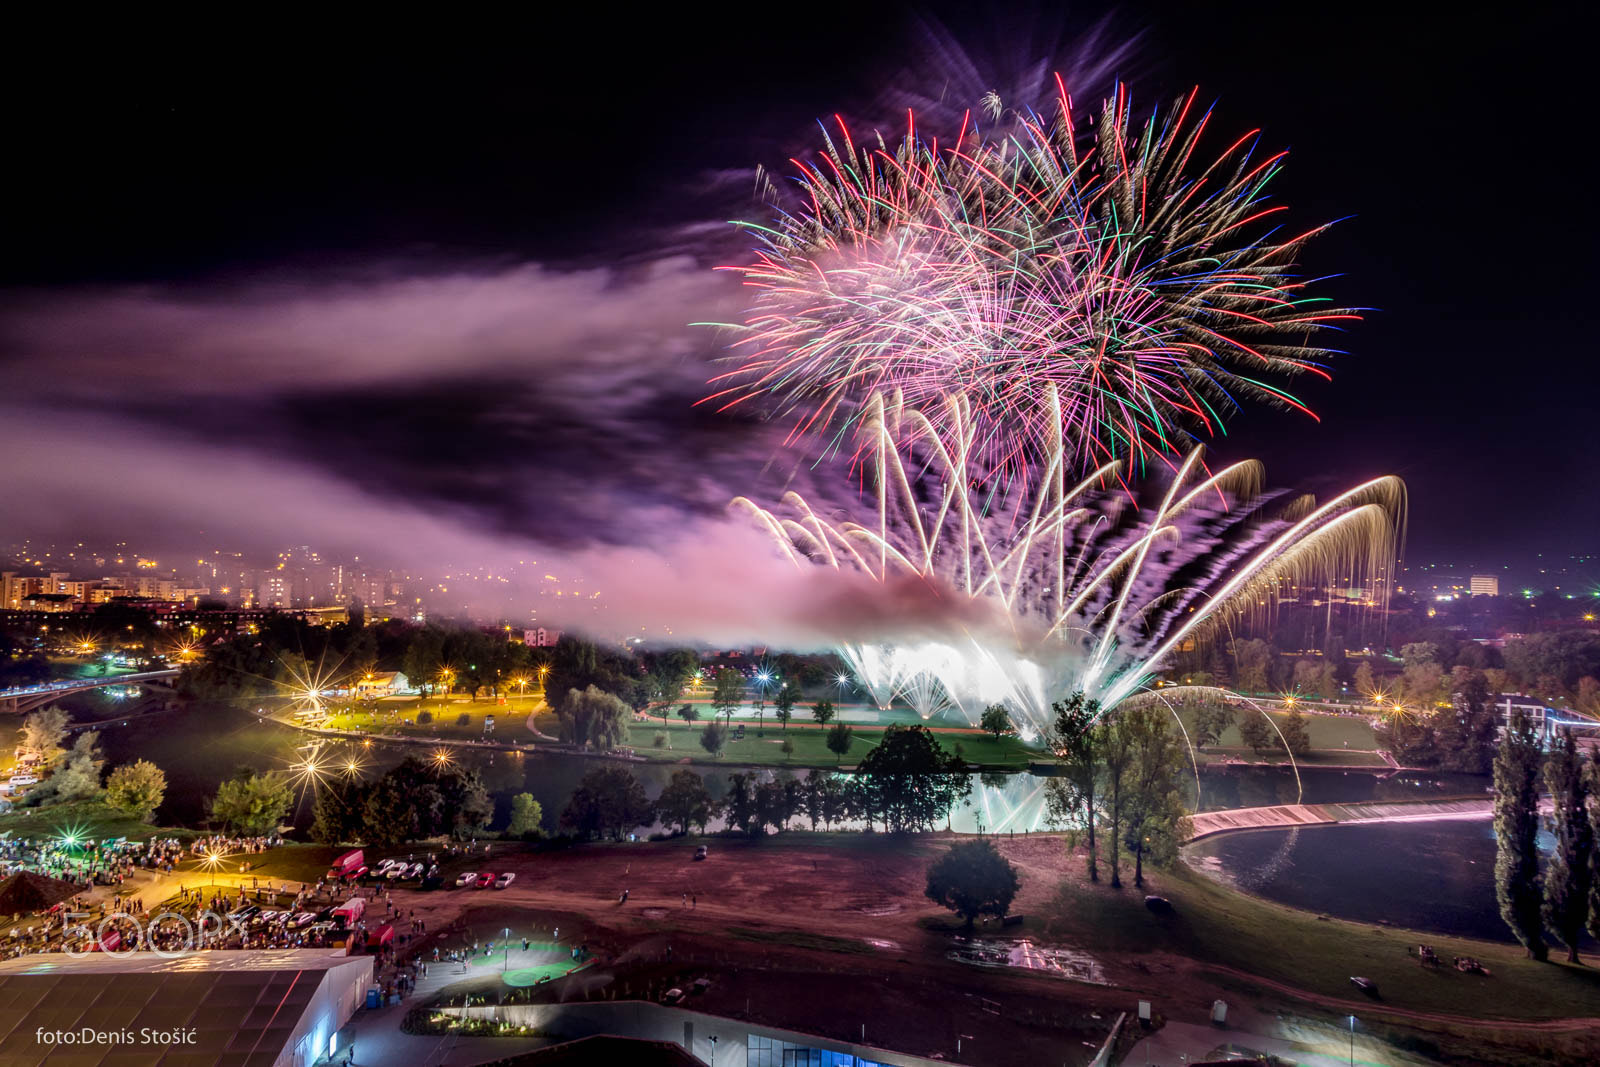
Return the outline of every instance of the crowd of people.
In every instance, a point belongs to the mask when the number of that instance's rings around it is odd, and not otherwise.
[[[124,841],[78,844],[59,837],[37,839],[7,836],[0,840],[0,877],[7,877],[19,871],[30,871],[85,888],[94,885],[120,885],[136,866],[136,855]]]

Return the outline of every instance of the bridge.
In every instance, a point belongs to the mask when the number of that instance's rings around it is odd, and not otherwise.
[[[168,683],[182,672],[178,668],[163,670],[67,680],[39,685],[0,690],[0,713],[24,713],[32,711],[68,694],[106,687],[132,684],[145,685],[156,682]]]

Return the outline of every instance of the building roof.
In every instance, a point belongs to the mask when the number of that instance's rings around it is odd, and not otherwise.
[[[84,956],[70,956],[63,953],[37,954],[0,962],[0,979],[18,975],[111,973],[116,974],[142,973],[157,974],[231,971],[267,972],[272,971],[326,971],[342,965],[364,963],[364,958],[347,956],[343,950],[319,949],[264,949],[247,951],[206,951],[170,958],[153,953],[94,953]]]
[[[335,955],[326,950],[272,950],[256,952],[200,952],[173,959],[147,952],[122,955],[96,953],[76,958],[60,954],[36,955],[0,963],[0,1063],[23,1065],[64,1062],[63,1055],[81,1065],[226,1063],[246,1067],[271,1067],[280,1056],[329,970],[343,966],[369,967],[370,958]],[[86,1045],[40,1043],[37,1032],[87,1031],[128,1037]],[[175,1043],[140,1041],[143,1030],[193,1032],[192,1040]]]

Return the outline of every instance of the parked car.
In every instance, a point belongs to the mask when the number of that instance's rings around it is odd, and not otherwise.
[[[696,848],[693,858],[694,862],[708,859],[708,849],[706,845],[701,845]]]
[[[496,875],[491,872],[485,872],[478,875],[476,882],[476,888],[483,889],[490,887],[495,881]]]
[[[297,914],[286,924],[291,928],[299,928],[307,926],[317,920],[316,914],[311,912],[302,912]]]
[[[239,921],[246,921],[260,913],[261,909],[259,906],[252,904],[247,904],[236,909],[230,914],[230,918]]]
[[[507,872],[500,875],[494,882],[494,888],[498,890],[506,889],[515,879],[516,875],[512,872]]]
[[[674,1005],[679,1003],[683,1000],[685,995],[683,989],[674,987],[670,989],[663,995],[662,1002],[668,1005]]]
[[[463,888],[471,885],[477,880],[478,876],[475,872],[466,872],[459,875],[454,882],[455,888]]]
[[[410,865],[403,873],[402,878],[408,880],[417,879],[421,877],[425,868],[421,862]]]

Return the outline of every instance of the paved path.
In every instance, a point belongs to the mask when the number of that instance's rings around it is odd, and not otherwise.
[[[1437,1062],[1411,1056],[1358,1030],[1353,1036],[1337,1033],[1329,1026],[1324,1033],[1297,1032],[1280,1037],[1192,1023],[1168,1021],[1163,1027],[1135,1045],[1120,1061],[1128,1065],[1179,1065],[1210,1058],[1248,1057],[1242,1062],[1253,1062],[1264,1053],[1303,1067],[1344,1067],[1352,1063],[1366,1067],[1409,1067]]]

